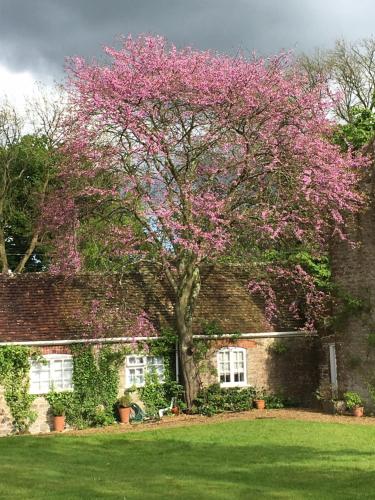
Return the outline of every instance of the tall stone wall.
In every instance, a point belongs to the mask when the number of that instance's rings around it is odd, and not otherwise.
[[[323,374],[329,378],[329,363],[327,352],[328,344],[332,342],[336,343],[338,386],[339,395],[348,390],[359,392],[370,407],[372,403],[368,388],[369,383],[375,382],[375,207],[374,184],[374,171],[370,171],[366,180],[366,189],[369,199],[369,207],[351,222],[350,239],[355,245],[348,241],[335,241],[332,247],[332,256],[333,276],[342,297],[340,308],[335,312],[338,314],[332,337],[326,339],[326,361],[322,367]]]

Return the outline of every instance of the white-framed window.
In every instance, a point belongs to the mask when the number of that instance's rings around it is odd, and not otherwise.
[[[39,363],[31,360],[30,373],[30,394],[47,394],[52,388],[57,391],[73,390],[73,384],[72,380],[73,370],[73,363],[72,356],[67,354],[53,354],[43,356],[45,363]]]
[[[144,386],[145,382],[145,374],[155,371],[158,377],[159,381],[164,382],[164,361],[162,357],[141,355],[130,355],[126,357],[126,386],[129,387],[133,386],[140,387]]]
[[[247,386],[246,354],[246,349],[235,347],[227,347],[218,351],[217,356],[218,379],[222,387],[226,387]]]

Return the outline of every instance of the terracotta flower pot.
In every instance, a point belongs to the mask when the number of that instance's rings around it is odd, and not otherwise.
[[[119,407],[119,411],[120,421],[122,424],[129,424],[130,420],[131,408],[129,407]]]
[[[261,410],[265,409],[265,400],[261,399],[256,399],[258,400],[254,400],[254,405],[255,403],[256,408]]]
[[[363,417],[364,411],[364,407],[354,407],[352,411],[353,412],[353,416],[358,417]]]
[[[65,424],[65,416],[54,416],[53,418],[53,422],[54,430],[57,432],[61,432],[64,430]]]

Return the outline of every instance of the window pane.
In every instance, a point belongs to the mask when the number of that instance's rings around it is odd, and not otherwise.
[[[134,369],[130,369],[128,370],[129,378],[130,385],[132,385],[136,383],[135,372],[135,370]]]
[[[49,382],[41,382],[40,385],[40,391],[38,392],[45,394],[43,393],[48,393],[50,389],[50,385]]]
[[[218,371],[220,383],[225,384],[242,384],[246,382],[245,371],[245,352],[239,349],[227,348],[219,351],[218,356]]]
[[[44,364],[31,363],[30,376],[30,392],[36,394],[46,394],[52,387],[56,390],[64,390],[72,388],[72,379],[73,365],[72,358],[62,357],[56,354],[56,358],[53,356],[49,356]]]
[[[243,372],[241,373],[234,373],[234,382],[243,382],[244,380],[244,374]]]
[[[126,362],[126,376],[127,384],[130,385],[143,386],[145,382],[145,374],[146,372],[150,373],[155,372],[157,375],[159,380],[162,381],[164,377],[164,363],[162,357],[152,356],[136,356],[132,355],[127,357]]]

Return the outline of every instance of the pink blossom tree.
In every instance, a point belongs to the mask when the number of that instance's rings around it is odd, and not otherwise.
[[[77,244],[77,226],[72,217],[80,219],[80,202],[89,200],[101,214],[109,214],[104,243],[119,255],[145,255],[161,264],[163,272],[173,292],[182,373],[188,405],[192,404],[198,388],[194,358],[192,323],[200,289],[200,270],[203,263],[231,254],[238,243],[244,241],[248,260],[260,248],[270,248],[288,240],[323,248],[333,233],[344,234],[344,213],[356,211],[361,201],[354,188],[356,177],[353,169],[361,163],[349,153],[343,155],[329,140],[333,126],[327,118],[329,104],[323,87],[310,88],[302,75],[295,70],[285,54],[267,60],[230,57],[171,46],[162,37],[142,37],[137,39],[125,38],[121,49],[105,48],[110,63],[102,65],[77,58],[72,61],[68,88],[72,120],[64,154],[67,160],[62,169],[69,200],[59,207],[59,227],[75,227],[75,234],[64,242]],[[68,251],[65,247],[63,255],[75,255],[74,261],[79,265],[75,248]],[[121,225],[121,216],[132,219],[132,224]],[[64,205],[68,213],[64,224]]]

